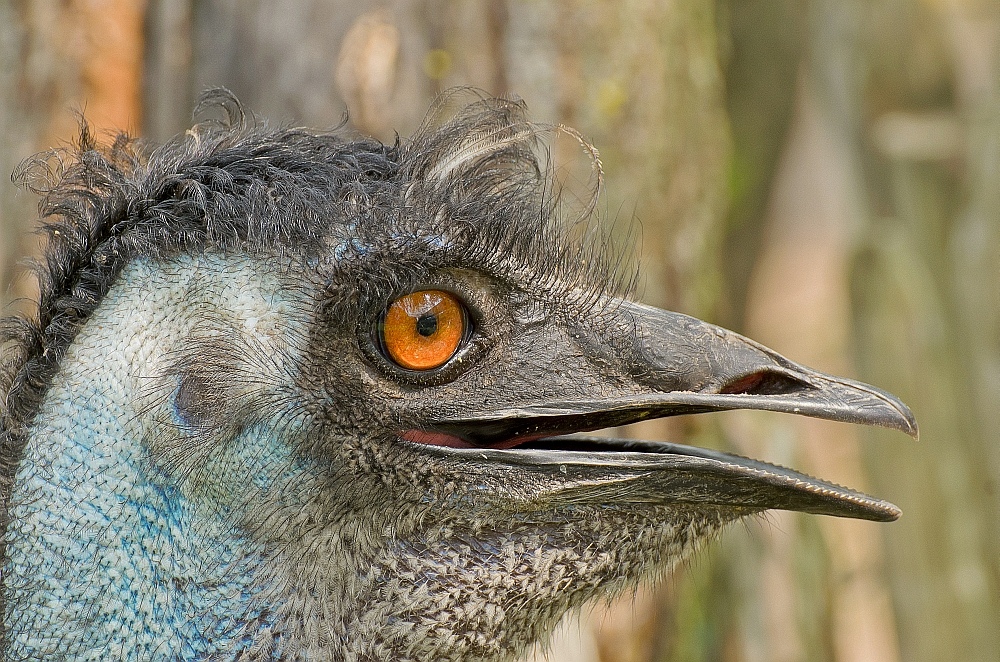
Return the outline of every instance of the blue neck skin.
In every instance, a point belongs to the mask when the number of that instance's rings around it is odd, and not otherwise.
[[[206,457],[200,475],[210,480],[178,480],[158,466],[151,448],[181,434],[169,384],[150,389],[150,382],[168,381],[164,369],[171,350],[201,323],[199,310],[211,310],[217,321],[229,315],[244,326],[243,331],[273,342],[295,306],[282,304],[282,284],[251,261],[202,255],[178,260],[168,268],[142,260],[130,266],[71,346],[37,416],[15,479],[3,580],[6,602],[4,624],[8,642],[7,659],[230,659],[260,643],[260,633],[273,629],[277,616],[263,606],[274,581],[262,575],[268,547],[236,523],[249,490],[259,497],[295,478],[308,483],[317,470],[293,460],[286,445],[266,423],[249,428]]]

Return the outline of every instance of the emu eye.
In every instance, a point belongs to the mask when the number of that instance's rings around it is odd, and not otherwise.
[[[424,290],[411,293],[396,299],[388,308],[381,326],[381,342],[384,349],[395,363],[406,369],[421,371],[434,369],[444,364],[455,354],[466,335],[468,319],[465,307],[453,294],[438,290]]]

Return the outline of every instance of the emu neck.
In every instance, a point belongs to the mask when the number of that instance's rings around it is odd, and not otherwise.
[[[266,426],[243,430],[222,454],[208,458],[222,472],[214,476],[211,493],[186,486],[161,465],[160,454],[181,434],[168,374],[171,358],[201,327],[231,323],[265,345],[288,345],[277,330],[289,327],[288,293],[278,278],[247,259],[202,255],[164,263],[138,261],[126,269],[69,350],[37,416],[15,478],[4,580],[7,601],[4,619],[11,659],[40,656],[44,659],[152,659],[160,657],[201,658],[241,647],[239,639],[267,629],[273,616],[254,598],[269,587],[256,569],[262,566],[265,545],[233,524],[239,519],[232,498],[248,474],[233,471],[233,461],[247,445],[256,448],[251,463],[263,490],[275,471],[287,472],[290,465],[283,443],[266,437]]]

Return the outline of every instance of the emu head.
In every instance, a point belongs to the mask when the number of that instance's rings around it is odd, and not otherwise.
[[[146,156],[123,140],[103,151],[88,138],[43,198],[49,238],[37,314],[7,323],[3,443],[5,519],[3,574],[5,653],[10,659],[149,659],[512,660],[547,634],[565,611],[666,571],[727,522],[775,508],[885,521],[900,514],[891,504],[762,462],[675,444],[592,438],[579,433],[661,416],[739,408],[764,409],[895,428],[914,434],[915,422],[903,403],[876,388],[804,368],[741,336],[686,316],[635,303],[616,290],[614,272],[594,241],[573,238],[557,218],[558,197],[536,154],[537,129],[517,102],[483,98],[443,124],[396,145],[247,123],[231,98],[229,124],[204,123]]]

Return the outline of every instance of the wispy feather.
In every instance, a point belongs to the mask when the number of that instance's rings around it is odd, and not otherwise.
[[[536,135],[532,125],[526,122],[520,122],[512,125],[503,124],[490,128],[486,131],[469,134],[468,138],[456,145],[453,151],[439,159],[428,172],[426,177],[430,180],[440,181],[448,179],[452,174],[467,166],[513,146],[525,143]]]

